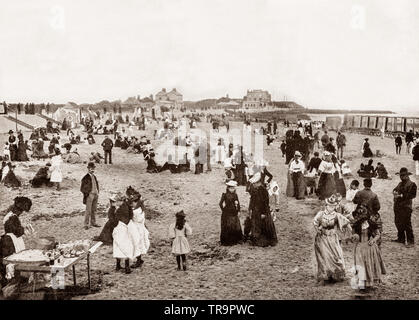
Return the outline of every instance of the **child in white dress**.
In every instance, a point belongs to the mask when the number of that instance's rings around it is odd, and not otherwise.
[[[135,268],[141,267],[144,262],[141,257],[142,255],[146,254],[150,246],[149,236],[149,232],[145,226],[145,214],[143,208],[143,203],[141,200],[141,195],[137,195],[140,197],[133,203],[133,217],[129,224],[128,223],[128,228],[133,239],[134,245],[134,257],[136,257],[136,262],[130,267]]]
[[[170,225],[169,230],[169,238],[173,239],[172,246],[172,252],[176,257],[178,268],[176,269],[181,270],[181,262],[182,260],[183,270],[186,271],[186,254],[190,253],[190,248],[189,243],[186,237],[192,235],[192,230],[186,221],[184,212],[182,211],[176,213],[176,222]]]

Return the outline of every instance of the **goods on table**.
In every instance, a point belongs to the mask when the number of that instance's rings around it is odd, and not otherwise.
[[[69,243],[63,244],[59,244],[57,247],[58,252],[65,258],[70,258],[77,257],[83,254],[89,250],[91,245],[91,241],[89,240],[78,240]]]
[[[25,250],[18,253],[13,254],[8,257],[5,258],[5,261],[9,263],[30,263],[35,264],[47,262],[49,261],[48,257],[44,254],[42,250],[34,249],[28,249],[30,250]]]

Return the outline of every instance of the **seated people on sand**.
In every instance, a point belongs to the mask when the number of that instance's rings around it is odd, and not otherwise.
[[[101,163],[101,161],[103,158],[101,154],[97,152],[92,152],[89,158],[89,162],[93,162],[99,164]]]
[[[82,163],[82,161],[77,149],[78,148],[74,149],[74,150],[67,154],[63,154],[62,157],[64,162],[73,164]]]
[[[352,174],[351,170],[349,166],[345,161],[346,160],[340,160],[340,164],[342,172],[342,175],[345,177],[351,177],[352,175]]]
[[[378,162],[377,165],[376,170],[375,168],[376,174],[378,179],[391,179],[391,177],[389,176],[387,171],[383,163]]]
[[[40,168],[32,180],[29,181],[33,188],[38,188],[44,186],[52,187],[52,183],[50,181],[51,172],[50,171],[51,163],[47,163],[45,166]]]
[[[17,188],[22,186],[22,185],[21,181],[17,178],[14,172],[15,166],[10,161],[6,164],[8,165],[3,168],[2,173],[1,183],[3,183],[6,187]]]
[[[95,144],[95,140],[92,134],[88,134],[87,138],[88,144]]]
[[[371,158],[368,162],[368,164],[364,165],[362,162],[358,171],[358,175],[363,178],[372,178],[376,176],[375,168],[374,168],[372,159]]]

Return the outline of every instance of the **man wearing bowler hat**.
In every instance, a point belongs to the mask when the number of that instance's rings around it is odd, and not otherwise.
[[[407,247],[414,247],[414,237],[411,222],[412,204],[412,200],[416,197],[417,191],[417,187],[415,183],[411,181],[409,176],[411,174],[406,167],[401,168],[399,173],[395,173],[400,176],[401,181],[393,191],[394,199],[394,204],[395,224],[398,231],[398,235],[397,239],[391,241],[404,244],[407,239]]]
[[[82,178],[81,185],[81,191],[83,194],[83,202],[86,206],[84,228],[87,230],[89,227],[89,221],[91,226],[96,227],[101,227],[96,224],[96,219],[95,215],[97,207],[99,191],[99,186],[98,181],[95,175],[94,176],[95,164],[92,162],[88,162],[88,173]]]

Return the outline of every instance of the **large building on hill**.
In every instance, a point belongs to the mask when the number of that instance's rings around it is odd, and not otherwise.
[[[161,91],[156,94],[155,98],[155,102],[157,106],[164,106],[170,108],[179,108],[183,107],[183,95],[176,90],[176,88],[174,88],[169,92],[168,93],[164,87]]]
[[[247,94],[243,99],[242,107],[245,108],[250,108],[265,107],[271,104],[271,96],[269,92],[268,91],[260,90],[247,90]]]

